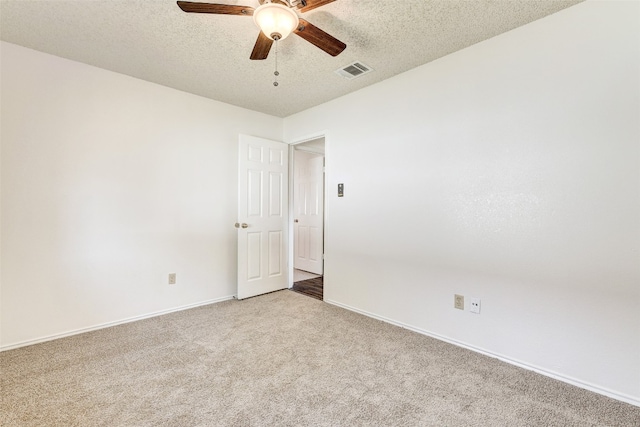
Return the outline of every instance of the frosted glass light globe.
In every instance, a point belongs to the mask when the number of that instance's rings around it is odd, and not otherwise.
[[[254,12],[253,17],[256,24],[267,37],[274,40],[284,40],[291,32],[297,28],[299,21],[297,14],[291,9],[283,5],[274,3],[265,3],[257,8]]]

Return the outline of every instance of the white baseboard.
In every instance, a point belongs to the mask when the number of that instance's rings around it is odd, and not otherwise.
[[[212,304],[233,299],[236,295],[232,295],[219,298],[203,301],[196,303],[172,308],[123,319],[116,321],[95,325],[90,327],[73,330],[58,334],[51,335],[31,340],[24,341],[8,345],[0,345],[0,352],[40,343],[96,330],[102,329],[118,325],[137,321],[167,314],[175,312]]]
[[[381,316],[335,301],[325,299],[324,302],[388,323],[458,346],[502,361],[540,374],[608,397],[640,407],[640,399],[636,398],[632,396],[620,393],[548,370],[543,368],[520,361],[473,346],[447,337],[388,318]]]

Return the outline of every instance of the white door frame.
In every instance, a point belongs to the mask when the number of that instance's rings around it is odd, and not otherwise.
[[[326,243],[328,234],[327,219],[327,215],[329,202],[328,193],[328,169],[327,169],[329,149],[329,132],[325,130],[320,132],[309,135],[301,138],[297,138],[290,143],[289,154],[289,200],[291,203],[289,203],[289,255],[288,259],[289,285],[290,289],[293,285],[294,255],[294,203],[292,203],[294,197],[294,154],[295,146],[307,142],[321,138],[324,138],[325,150],[324,156],[325,160],[325,169],[323,191],[324,200],[323,209],[323,217],[324,225],[323,229],[324,237],[323,251],[326,255]],[[323,270],[326,277],[326,259],[325,257]],[[326,288],[326,280],[324,280],[324,285]]]

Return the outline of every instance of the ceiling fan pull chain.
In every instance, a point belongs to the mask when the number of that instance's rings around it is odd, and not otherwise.
[[[275,38],[275,67],[274,76],[275,76],[273,85],[277,87],[279,84],[277,80],[278,75],[279,77],[278,66],[278,42],[279,38]]]

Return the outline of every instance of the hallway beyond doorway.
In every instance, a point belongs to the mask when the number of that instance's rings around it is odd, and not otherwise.
[[[321,277],[321,275],[313,273],[298,269],[294,269],[294,274],[293,281],[294,283],[302,281],[316,278]]]

